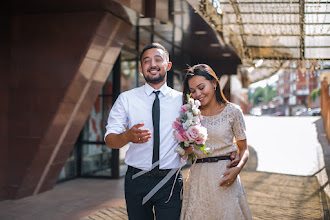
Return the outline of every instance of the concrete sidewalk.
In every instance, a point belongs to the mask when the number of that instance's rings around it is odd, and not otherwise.
[[[127,219],[123,188],[124,180],[122,178],[118,180],[90,179],[78,179],[59,184],[52,190],[32,197],[25,198],[20,200],[4,201],[0,202],[0,219],[11,220],[28,220],[43,219],[47,220],[56,219]],[[254,219],[288,219],[292,220],[301,219],[324,219],[323,207],[319,184],[316,177],[303,177],[252,171],[242,171],[241,178],[244,185],[252,213]]]
[[[324,214],[322,210],[323,208],[320,199],[319,185],[317,181],[316,177],[302,177],[268,173],[260,172],[246,171],[241,174],[242,181],[244,185],[251,210],[252,211],[253,219],[279,219],[284,220],[309,219],[323,219]],[[98,210],[81,219],[85,220],[96,219],[127,219],[125,206],[109,207],[111,206]]]

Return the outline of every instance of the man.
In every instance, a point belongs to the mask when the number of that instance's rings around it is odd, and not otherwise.
[[[172,123],[178,116],[182,103],[182,93],[168,87],[166,83],[166,74],[171,68],[172,64],[169,60],[169,55],[165,48],[156,42],[145,47],[141,53],[140,57],[141,65],[139,69],[146,81],[145,85],[120,94],[109,114],[107,129],[105,140],[108,147],[117,149],[129,143],[131,143],[125,157],[125,162],[129,166],[125,177],[125,197],[129,219],[139,219],[143,220],[154,219],[154,213],[157,219],[179,219],[181,208],[180,192],[182,188],[182,178],[180,174],[175,183],[172,196],[168,202],[167,201],[171,193],[172,186],[176,175],[172,175],[168,181],[149,199],[145,197],[169,174],[172,169],[175,171],[185,164],[181,157],[173,151],[178,144],[173,137],[173,132]],[[159,120],[158,128],[154,128],[152,114],[154,102],[158,99],[159,106]],[[159,151],[153,149],[155,140],[159,145]],[[133,177],[142,171],[150,171],[135,178]],[[154,130],[159,130],[159,137],[154,137],[155,133]],[[158,95],[153,91],[159,91]]]

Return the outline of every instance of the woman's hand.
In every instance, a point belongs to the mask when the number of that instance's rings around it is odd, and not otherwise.
[[[230,155],[232,161],[227,165],[227,169],[228,168],[236,167],[240,161],[240,154],[239,156],[238,152],[234,151],[236,152],[232,152]]]
[[[185,153],[184,156],[187,155],[191,154],[193,151],[194,148],[191,144],[189,147],[185,149]]]
[[[221,178],[222,178],[219,184],[221,186],[228,186],[232,185],[232,184],[236,179],[240,171],[240,168],[238,167],[233,167],[231,168],[224,173]]]
[[[234,167],[230,167],[223,175],[223,179],[220,182],[220,186],[230,186],[235,180],[240,172],[243,168],[249,157],[249,152],[247,143],[246,139],[238,141],[237,142],[238,147],[239,151],[239,155],[237,152],[238,157],[239,157],[238,161],[240,161]],[[232,162],[235,160],[237,160],[237,155],[236,158],[226,167],[231,166],[235,163]]]

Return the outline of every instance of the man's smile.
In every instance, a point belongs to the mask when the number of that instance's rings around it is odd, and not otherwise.
[[[156,73],[161,70],[160,69],[160,68],[152,68],[148,69],[148,72],[152,73]]]

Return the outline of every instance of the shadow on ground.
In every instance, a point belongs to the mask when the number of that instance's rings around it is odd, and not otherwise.
[[[249,146],[249,151],[250,153],[249,158],[243,169],[243,171],[256,171],[258,166],[258,158],[257,153],[252,146]]]

